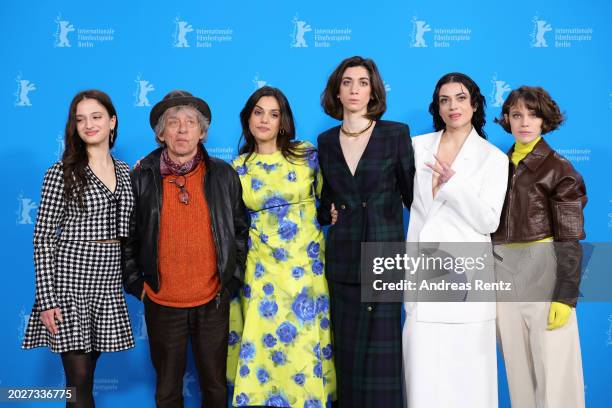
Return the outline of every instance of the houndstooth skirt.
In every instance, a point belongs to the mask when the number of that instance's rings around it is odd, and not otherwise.
[[[54,290],[63,320],[57,324],[59,332],[54,336],[47,330],[40,320],[40,311],[35,303],[29,319],[22,346],[25,349],[48,346],[52,352],[58,353],[75,350],[107,352],[123,350],[134,347],[134,342],[130,322],[122,288],[121,259],[121,248],[119,243],[102,243],[79,241],[60,241],[56,252],[54,282]]]

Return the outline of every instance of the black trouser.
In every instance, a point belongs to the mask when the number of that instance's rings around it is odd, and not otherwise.
[[[229,297],[224,293],[218,302],[216,298],[206,304],[190,308],[177,308],[160,305],[145,297],[145,316],[149,340],[151,358],[157,374],[156,393],[156,405],[161,408],[183,406],[183,377],[185,373],[187,352],[187,343],[190,338],[203,398],[202,407],[214,408],[227,406],[226,363],[227,357],[229,318]]]

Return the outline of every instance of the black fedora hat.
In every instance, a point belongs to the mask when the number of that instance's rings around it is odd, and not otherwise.
[[[203,100],[194,96],[189,92],[181,90],[173,90],[167,94],[164,98],[153,107],[150,114],[150,126],[154,129],[157,124],[159,119],[164,112],[169,108],[177,106],[183,106],[185,105],[192,106],[202,113],[208,120],[210,124],[211,120],[211,112],[207,103]]]

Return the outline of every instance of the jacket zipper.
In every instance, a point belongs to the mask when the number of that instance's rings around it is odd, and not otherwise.
[[[159,250],[158,246],[159,240],[159,231],[161,223],[161,212],[163,196],[162,195],[162,180],[159,179],[160,175],[155,171],[151,170],[153,174],[153,177],[155,181],[156,191],[157,193],[158,205],[157,224],[158,228],[155,247],[156,251],[155,257],[157,260],[156,270],[158,291],[161,281],[159,271],[159,258],[158,254]]]
[[[219,304],[220,298],[220,294],[223,289],[223,285],[221,273],[219,266],[218,257],[220,254],[220,246],[217,239],[217,232],[215,226],[215,220],[214,215],[210,208],[209,191],[209,183],[208,183],[210,168],[207,169],[204,179],[204,184],[205,198],[207,202],[208,206],[209,214],[211,222],[211,227],[213,235],[213,239],[215,243],[215,247],[217,252],[217,272],[221,286],[220,292],[218,293],[217,302],[217,309]]]
[[[221,298],[221,291],[219,291],[216,296],[215,299],[216,309],[218,309],[220,304]]]
[[[505,243],[509,243],[510,231],[510,222],[509,224],[510,213],[512,206],[512,202],[514,191],[514,185],[518,170],[518,166],[515,166],[512,177],[510,185],[510,188],[508,204],[506,214],[506,236]]]

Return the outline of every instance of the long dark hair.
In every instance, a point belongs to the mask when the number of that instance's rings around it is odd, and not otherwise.
[[[308,153],[305,149],[300,149],[301,142],[295,141],[295,128],[293,116],[289,103],[286,97],[280,89],[268,86],[265,86],[255,91],[249,98],[240,113],[240,119],[242,130],[242,134],[239,143],[244,139],[244,143],[239,147],[239,154],[246,154],[244,162],[245,164],[256,149],[256,142],[254,137],[249,128],[249,119],[258,101],[263,97],[270,96],[275,98],[280,108],[280,124],[276,142],[277,147],[285,158],[290,161],[305,159]]]
[[[445,129],[446,125],[439,113],[439,95],[441,87],[448,83],[459,83],[466,87],[470,95],[470,102],[472,107],[476,109],[471,120],[473,126],[478,134],[485,139],[487,138],[484,128],[486,122],[485,115],[486,102],[477,84],[468,76],[462,73],[455,72],[444,75],[437,83],[433,95],[432,101],[429,107],[429,111],[433,118],[433,125],[435,130],[438,131]]]
[[[110,118],[115,117],[116,119],[114,130],[114,136],[109,139],[109,149],[113,147],[118,135],[118,121],[115,108],[109,96],[105,93],[98,90],[92,89],[79,92],[73,98],[69,108],[68,117],[65,128],[64,143],[65,147],[62,157],[65,191],[65,198],[68,200],[76,200],[81,208],[83,205],[82,198],[82,194],[87,184],[86,168],[88,164],[88,158],[86,144],[78,135],[76,117],[77,106],[83,99],[93,99],[100,103],[106,110]]]
[[[370,78],[371,98],[367,107],[367,112],[364,116],[371,120],[379,120],[386,111],[386,93],[383,81],[376,65],[372,59],[366,58],[359,56],[355,56],[344,59],[340,63],[329,77],[327,84],[321,96],[321,104],[325,113],[334,118],[339,120],[343,120],[343,107],[338,97],[339,92],[343,76],[347,68],[356,67],[362,67],[367,70]]]

